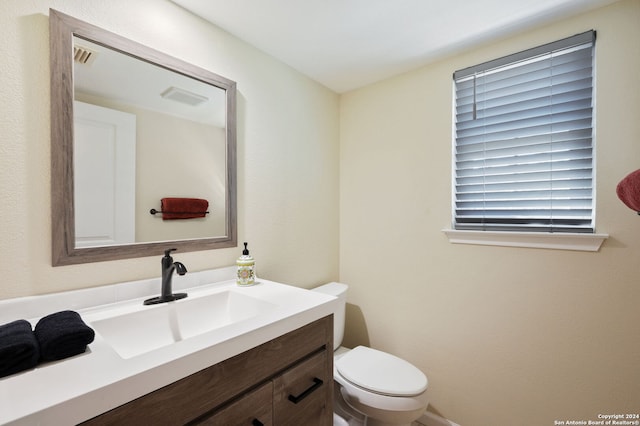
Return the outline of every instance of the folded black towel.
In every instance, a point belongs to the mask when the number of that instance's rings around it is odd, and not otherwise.
[[[85,352],[86,346],[94,340],[95,334],[93,329],[86,325],[78,313],[74,311],[61,311],[44,317],[37,322],[35,329],[35,335],[38,341],[40,348],[41,361],[50,361],[64,359]]]
[[[7,324],[0,326],[0,377],[7,376],[36,366],[40,355],[37,341],[30,323],[25,320],[18,320]]]

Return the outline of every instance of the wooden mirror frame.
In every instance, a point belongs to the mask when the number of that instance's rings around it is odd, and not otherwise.
[[[50,9],[51,121],[51,204],[52,226],[52,265],[57,266],[159,255],[168,248],[176,248],[181,252],[237,247],[236,140],[236,83],[230,80],[100,28],[54,10]],[[226,129],[226,191],[225,216],[226,232],[224,236],[216,237],[81,248],[76,248],[75,236],[73,147],[74,141],[73,101],[74,97],[73,66],[73,36],[88,40],[128,55],[225,90],[227,118]]]

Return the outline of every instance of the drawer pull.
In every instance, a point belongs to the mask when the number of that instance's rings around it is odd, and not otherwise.
[[[264,426],[264,424],[260,421],[257,419],[253,419],[252,424],[252,426]]]
[[[296,396],[290,394],[288,397],[289,400],[295,404],[297,404],[312,393],[323,384],[322,380],[316,377],[313,380],[314,384],[307,389],[303,392],[300,395]]]

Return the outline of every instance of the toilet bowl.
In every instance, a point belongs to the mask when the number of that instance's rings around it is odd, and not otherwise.
[[[428,405],[426,392],[428,384],[426,376],[417,368],[408,362],[396,356],[374,349],[362,346],[351,349],[341,347],[344,331],[347,285],[333,282],[313,289],[320,292],[338,297],[341,303],[334,314],[334,380],[336,387],[334,406],[337,415],[345,417],[349,425],[384,426],[396,426],[409,425],[424,413]]]

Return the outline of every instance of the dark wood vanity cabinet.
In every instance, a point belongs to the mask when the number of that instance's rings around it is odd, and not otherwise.
[[[239,399],[218,410],[190,424],[201,426],[232,425],[273,426],[273,383],[269,381],[256,389],[247,393]]]
[[[82,425],[139,425],[144,424],[167,425],[202,425],[239,426],[281,425],[332,426],[333,374],[333,316],[327,316],[231,358],[207,368],[87,421]]]
[[[324,373],[327,362],[326,357],[334,357],[331,350],[331,353],[321,352],[287,370],[273,379],[274,390],[273,407],[273,417],[275,425],[329,425],[333,424],[332,405],[333,372],[327,377]],[[330,398],[329,403],[325,398]]]

